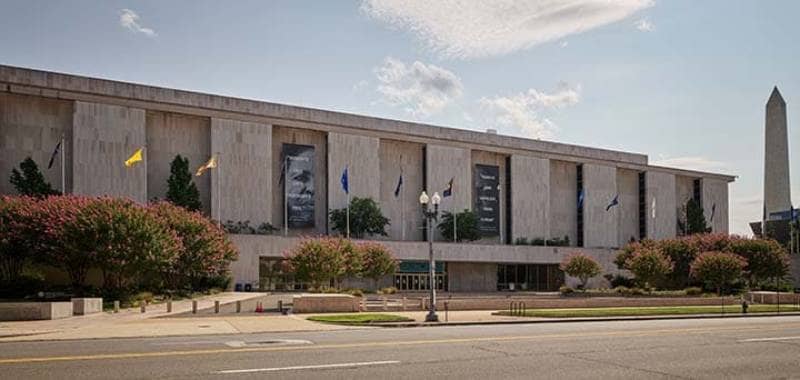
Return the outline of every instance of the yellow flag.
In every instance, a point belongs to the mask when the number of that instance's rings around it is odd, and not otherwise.
[[[140,148],[136,150],[134,154],[127,159],[124,163],[126,167],[132,167],[134,164],[143,160],[142,150],[144,149]]]
[[[217,163],[216,156],[212,156],[206,163],[198,168],[196,172],[196,176],[198,176],[202,175],[205,170],[217,167]]]

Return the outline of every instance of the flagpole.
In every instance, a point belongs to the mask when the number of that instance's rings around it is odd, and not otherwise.
[[[288,236],[288,185],[287,187],[288,181],[288,156],[284,157],[283,168],[284,202],[284,236]]]
[[[453,197],[453,202],[452,206],[453,212],[453,241],[457,243],[457,212],[454,195]]]
[[[62,194],[66,195],[67,191],[66,190],[65,169],[65,148],[66,150],[64,134],[62,132],[61,139],[61,172]]]
[[[347,178],[347,182],[346,197],[347,201],[346,210],[346,239],[350,239],[350,190],[349,169],[349,165],[347,165],[345,171],[346,169]]]
[[[221,198],[222,197],[221,190],[221,178],[222,180],[221,171],[221,156],[219,152],[216,153],[217,159],[217,195],[218,217],[218,227],[221,228],[222,224],[222,219]]]
[[[405,190],[401,183],[401,192],[400,196],[401,198],[400,202],[401,212],[401,240],[405,241],[405,231],[404,210],[404,205],[403,201],[405,197]],[[402,177],[402,169],[401,171],[401,179]]]

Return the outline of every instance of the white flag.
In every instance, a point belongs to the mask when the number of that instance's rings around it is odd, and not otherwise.
[[[654,196],[652,202],[652,208],[651,206],[652,212],[652,218],[655,219],[656,217],[656,199]]]

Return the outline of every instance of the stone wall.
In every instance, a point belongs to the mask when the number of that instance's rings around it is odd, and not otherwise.
[[[219,220],[248,221],[254,226],[271,221],[272,198],[273,194],[271,185],[272,169],[270,162],[272,155],[272,125],[213,118],[211,122],[211,153],[218,156],[218,168],[210,170],[211,180],[212,196],[211,203],[212,217]]]
[[[616,179],[616,168],[602,165],[583,164],[584,194],[584,247],[618,247],[618,219],[619,207],[607,208],[618,193]]]
[[[146,147],[145,110],[97,103],[76,102],[73,123],[73,192],[77,194],[101,196],[127,197],[142,203],[147,201],[147,171],[148,151],[144,148],[143,161],[127,168],[124,163],[137,149]]]
[[[454,292],[488,292],[497,290],[497,264],[493,263],[467,263],[453,262],[448,264],[447,268],[449,283],[449,291]]]
[[[432,196],[437,191],[441,196],[449,181],[454,180],[452,197],[443,198],[440,207],[440,211],[455,211],[459,212],[465,209],[472,209],[471,155],[470,150],[453,147],[428,144],[426,148],[426,179],[428,196]],[[440,233],[436,229],[435,234],[435,240],[442,240]]]
[[[728,206],[729,202],[728,195],[728,186],[727,182],[714,179],[705,178],[702,182],[702,197],[704,213],[707,222],[713,233],[728,233],[729,229],[729,215]]]
[[[165,199],[168,188],[167,182],[170,176],[172,160],[179,154],[189,160],[189,171],[194,175],[197,168],[206,162],[211,157],[210,144],[210,120],[206,118],[180,114],[148,111],[146,115],[146,125],[147,153],[148,157],[147,170],[148,199],[158,198]],[[198,188],[203,212],[209,215],[211,208],[211,200],[210,173],[198,177],[193,175],[193,181]]]
[[[638,240],[639,236],[639,172],[631,170],[617,169],[617,190],[619,195],[618,228],[618,246],[622,247],[629,242],[631,238]]]
[[[575,164],[566,162],[550,160],[550,236],[561,238],[565,236],[569,237],[571,245],[575,245],[577,241],[577,169]]]
[[[343,171],[348,167],[349,187],[350,197],[369,197],[376,201],[380,201],[380,186],[379,143],[379,139],[369,137],[336,133],[328,133],[328,202],[331,210],[345,208],[347,204],[347,195],[342,187],[341,180]]]
[[[656,239],[674,238],[677,234],[677,210],[675,190],[675,175],[667,173],[652,171],[646,172],[647,232],[647,238]]]
[[[581,252],[593,257],[603,268],[603,273],[620,273],[613,262],[617,252],[616,249],[561,247],[493,245],[441,242],[436,242],[434,246],[435,260],[447,262],[449,267],[453,263],[490,264],[497,263],[520,264],[558,264],[570,253]],[[233,283],[258,283],[258,256],[277,258],[281,256],[299,242],[299,238],[293,237],[253,235],[229,235],[239,251],[239,261],[232,265]],[[383,241],[383,244],[392,251],[399,260],[414,261],[428,261],[428,242]],[[599,277],[590,282],[590,286],[599,286],[604,284],[604,280]],[[477,282],[485,281],[486,277],[481,276]],[[486,274],[492,276],[490,269]],[[472,281],[468,278],[462,281]]]
[[[511,160],[511,197],[512,243],[519,238],[533,239],[550,237],[550,160],[520,155],[512,155]]]
[[[424,174],[423,170],[424,150],[424,145],[392,140],[381,139],[379,148],[380,166],[380,205],[384,216],[390,219],[390,224],[387,229],[389,240],[423,240],[422,219],[418,197],[423,190]],[[395,196],[395,191],[402,170],[403,182],[399,194]]]

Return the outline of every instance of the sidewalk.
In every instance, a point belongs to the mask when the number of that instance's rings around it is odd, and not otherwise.
[[[117,314],[106,312],[85,316],[77,316],[58,320],[7,322],[0,322],[0,342],[17,341],[87,339],[189,335],[225,334],[288,331],[329,330],[344,329],[348,327],[318,324],[296,316],[285,316],[274,314],[261,314],[249,313],[208,316],[208,312],[201,309],[213,308],[215,300],[225,304],[265,297],[266,293],[235,293],[231,292],[207,296],[197,299],[200,312],[197,317],[185,316],[192,310],[192,300],[173,301],[173,313],[166,313],[166,304],[149,305],[145,314],[138,308],[123,309]]]

